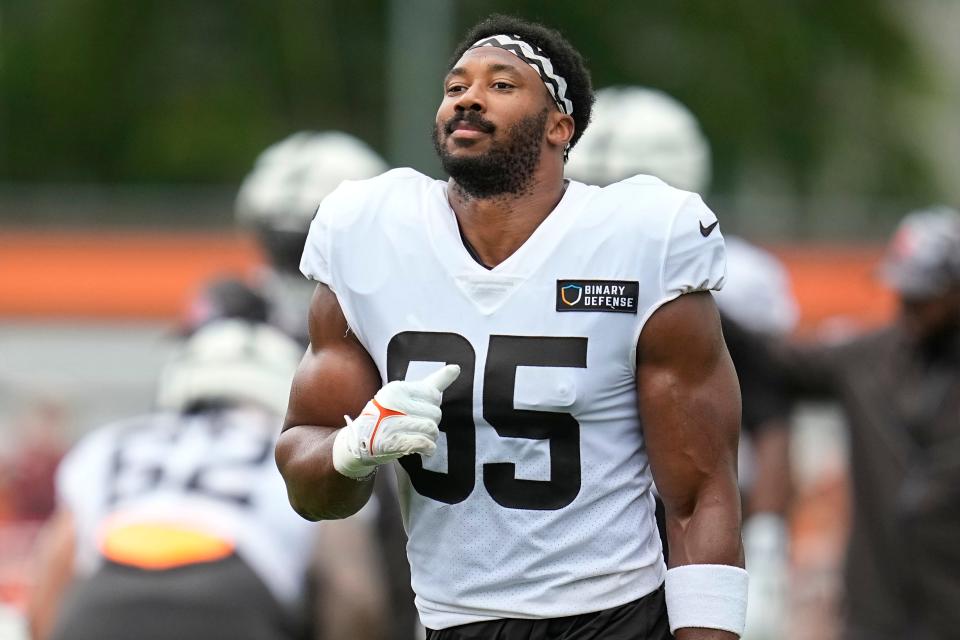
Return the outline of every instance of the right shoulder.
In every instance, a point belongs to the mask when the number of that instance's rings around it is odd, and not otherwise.
[[[395,207],[384,207],[385,203],[409,202],[411,198],[424,197],[437,181],[411,168],[396,168],[372,178],[361,180],[345,180],[321,202],[313,224],[322,224],[332,229],[339,229],[350,226],[361,219],[379,217],[388,212],[392,214],[396,212]]]
[[[443,184],[409,168],[393,169],[371,179],[344,181],[322,201],[309,230],[300,264],[301,272],[310,279],[327,284],[336,289],[333,279],[337,266],[337,254],[370,251],[371,241],[386,235],[397,237],[419,224],[426,203]]]

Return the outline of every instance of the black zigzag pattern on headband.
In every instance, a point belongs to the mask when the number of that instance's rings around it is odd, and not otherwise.
[[[497,35],[482,39],[474,44],[470,49],[485,46],[490,46],[499,48],[509,51],[528,64],[537,72],[560,111],[568,115],[572,114],[573,108],[572,102],[566,95],[567,84],[565,79],[555,71],[552,62],[540,48],[524,41],[517,36]]]

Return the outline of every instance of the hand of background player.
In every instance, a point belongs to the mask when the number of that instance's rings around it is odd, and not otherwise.
[[[442,392],[461,374],[459,365],[447,365],[420,381],[393,381],[382,387],[366,405],[357,419],[352,421],[346,415],[347,425],[336,433],[332,451],[334,468],[342,475],[353,478],[365,478],[380,464],[414,453],[430,456],[435,452],[441,413]]]

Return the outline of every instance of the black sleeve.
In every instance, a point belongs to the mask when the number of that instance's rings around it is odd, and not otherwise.
[[[775,356],[768,337],[748,330],[725,316],[721,316],[723,333],[740,382],[743,415],[742,422],[743,428],[747,433],[755,434],[767,427],[778,423],[782,425],[789,414],[792,406],[781,366]]]
[[[833,344],[798,343],[782,343],[774,346],[772,353],[786,393],[791,402],[809,399],[833,399],[837,397],[840,383],[850,362],[856,360],[856,343]]]

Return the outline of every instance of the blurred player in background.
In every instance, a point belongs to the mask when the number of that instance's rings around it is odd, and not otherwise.
[[[960,212],[940,206],[906,215],[890,243],[880,274],[899,296],[901,312],[897,321],[883,330],[839,344],[793,349],[789,363],[792,384],[800,394],[836,398],[844,408],[850,432],[850,458],[853,518],[845,565],[847,640],[945,640],[960,637],[960,420]]]
[[[238,224],[254,232],[267,261],[251,284],[268,304],[261,310],[251,298],[250,284],[228,279],[213,282],[199,295],[192,308],[193,324],[210,317],[242,315],[261,316],[306,346],[308,342],[307,321],[309,307],[316,285],[300,273],[299,264],[310,223],[321,201],[344,180],[361,180],[379,175],[388,169],[386,162],[366,144],[355,137],[340,131],[303,131],[291,135],[263,151],[240,187],[235,205]],[[377,502],[375,528],[377,547],[371,550],[382,570],[379,582],[388,588],[391,624],[387,630],[389,640],[409,640],[416,631],[416,617],[405,550],[405,537],[396,497],[396,487],[393,478],[385,476],[376,482]]]
[[[790,496],[789,431],[788,419],[791,407],[768,342],[791,333],[799,315],[785,268],[774,256],[740,238],[726,235],[727,275],[723,289],[714,294],[720,311],[724,336],[739,376],[743,406],[744,448],[753,452],[740,458],[741,482],[745,492],[744,546],[750,585],[747,625],[743,637],[754,640],[779,639],[784,636],[788,550],[785,518]],[[593,120],[567,165],[568,176],[593,184],[608,185],[638,174],[653,175],[678,188],[705,194],[711,177],[710,148],[694,115],[680,102],[660,91],[641,86],[608,87],[597,91]]]
[[[158,390],[158,412],[105,426],[84,437],[70,452],[57,473],[58,506],[40,545],[36,583],[28,612],[33,640],[207,639],[300,640],[314,637],[314,602],[307,585],[318,535],[332,534],[351,564],[349,580],[337,582],[335,573],[328,573],[320,587],[331,592],[344,585],[348,593],[338,599],[337,624],[351,624],[319,638],[377,638],[378,598],[351,585],[370,566],[363,553],[351,555],[362,529],[332,531],[304,522],[291,510],[272,453],[291,378],[303,351],[296,342],[271,326],[232,319],[209,322],[183,344],[162,373]]]
[[[388,169],[383,159],[359,139],[339,131],[303,131],[291,135],[263,150],[240,187],[235,206],[237,220],[240,225],[253,231],[266,260],[250,284],[268,302],[264,311],[255,310],[250,306],[255,304],[240,287],[219,281],[214,283],[195,300],[188,313],[187,324],[192,328],[211,318],[241,314],[265,313],[268,321],[305,345],[308,341],[306,316],[315,286],[299,272],[299,263],[310,222],[320,202],[344,180],[364,179],[378,175]]]

